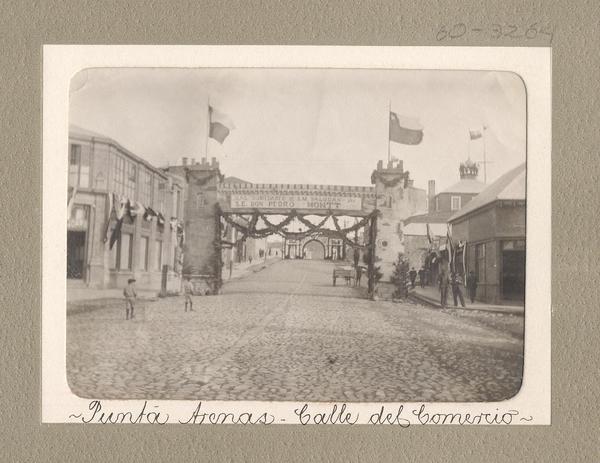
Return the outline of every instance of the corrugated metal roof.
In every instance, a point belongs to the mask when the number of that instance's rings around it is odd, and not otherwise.
[[[526,164],[523,163],[508,172],[491,184],[477,196],[470,201],[461,209],[449,218],[449,223],[487,205],[499,200],[526,200]]]

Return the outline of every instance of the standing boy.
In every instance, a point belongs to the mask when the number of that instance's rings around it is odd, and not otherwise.
[[[188,312],[188,303],[189,305],[189,309],[190,311],[194,311],[192,307],[192,302],[193,286],[191,282],[189,277],[188,277],[184,280],[183,285],[183,290],[185,298],[185,305],[184,312]]]
[[[137,297],[137,294],[135,290],[135,284],[136,280],[132,278],[129,278],[127,287],[124,290],[124,294],[126,305],[126,320],[133,319],[134,317],[134,304]]]

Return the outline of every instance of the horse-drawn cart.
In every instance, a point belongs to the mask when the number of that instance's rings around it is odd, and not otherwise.
[[[347,285],[351,285],[355,277],[355,269],[351,266],[335,266],[333,272],[333,286],[336,286],[336,280],[339,278],[343,278],[346,282]]]

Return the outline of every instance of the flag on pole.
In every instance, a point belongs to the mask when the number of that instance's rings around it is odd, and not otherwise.
[[[132,206],[130,210],[130,213],[133,217],[142,216],[146,213],[146,209],[143,205],[143,204],[139,202],[135,202]]]
[[[416,145],[420,144],[423,138],[423,128],[417,119],[397,115],[395,112],[390,111],[389,124],[389,140],[398,143],[410,145]]]
[[[426,226],[427,237],[430,245],[433,244],[433,237],[431,231],[431,229],[429,223],[427,223]]]
[[[109,192],[107,193],[106,212],[106,219],[104,231],[103,236],[103,242],[106,243],[110,238],[108,233],[110,228],[110,221],[112,216],[113,208],[113,201],[114,193]]]
[[[474,140],[478,139],[482,137],[482,132],[479,130],[469,130],[470,140]],[[484,128],[485,130],[485,127]]]
[[[463,244],[463,252],[462,256],[463,268],[463,275],[467,276],[466,265],[466,258],[467,242],[465,241],[461,244]]]
[[[67,210],[67,218],[68,222],[71,219],[72,209],[74,202],[75,197],[77,193],[77,186],[74,186],[72,192],[71,196],[68,201]]]
[[[450,271],[454,273],[454,254],[455,252],[452,240],[450,225],[448,223],[447,230],[447,246],[449,257],[449,263]]]
[[[109,243],[109,248],[112,249],[115,243],[120,239],[122,226],[125,215],[128,209],[129,200],[124,197],[120,198],[119,208],[116,214],[117,221],[111,235]]]
[[[226,115],[213,108],[212,106],[209,106],[209,137],[215,139],[221,144],[222,144],[230,133],[235,127],[231,119]]]

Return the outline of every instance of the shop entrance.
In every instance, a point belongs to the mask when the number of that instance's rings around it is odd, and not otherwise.
[[[502,295],[503,299],[524,301],[525,293],[525,250],[502,250]]]
[[[85,247],[86,247],[86,232],[82,231],[67,231],[67,279],[83,279],[84,275]]]

